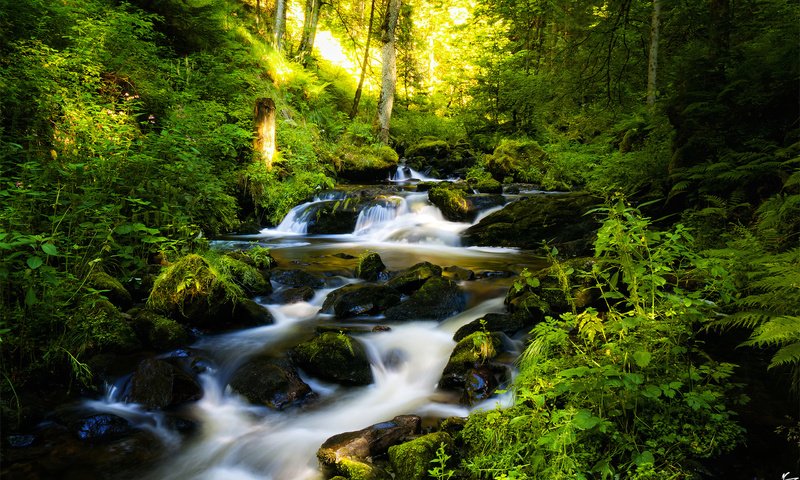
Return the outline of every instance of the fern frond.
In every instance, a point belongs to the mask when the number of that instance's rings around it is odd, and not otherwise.
[[[780,348],[778,351],[773,357],[768,368],[772,368],[785,365],[795,365],[800,364],[800,341],[798,341]]]
[[[755,329],[752,336],[741,345],[759,347],[784,345],[788,343],[800,342],[800,317],[796,316],[781,316],[772,318]]]

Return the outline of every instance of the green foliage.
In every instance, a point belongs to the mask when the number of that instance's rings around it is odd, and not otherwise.
[[[486,168],[496,180],[502,180],[510,176],[516,181],[536,183],[541,183],[548,160],[546,152],[534,140],[517,140],[503,139],[495,149],[492,155],[486,157]]]
[[[735,365],[716,362],[703,352],[695,334],[713,313],[713,305],[703,299],[719,289],[723,273],[690,251],[691,237],[679,226],[668,232],[651,231],[649,220],[619,199],[605,209],[607,217],[596,242],[597,260],[591,272],[606,304],[603,312],[591,308],[550,318],[534,327],[532,340],[520,359],[520,374],[515,382],[516,405],[508,410],[485,412],[471,416],[463,432],[468,459],[462,466],[472,478],[623,478],[691,477],[695,461],[731,450],[741,439],[743,431],[737,424],[730,406],[746,400],[730,381]],[[700,290],[685,290],[689,274],[700,279]],[[528,280],[527,276],[517,280],[523,289]]]
[[[446,447],[448,446],[443,442],[441,442],[436,452],[436,458],[429,462],[436,465],[428,471],[429,475],[437,480],[448,480],[456,473],[452,470],[447,468],[447,464],[451,456],[447,454]]]

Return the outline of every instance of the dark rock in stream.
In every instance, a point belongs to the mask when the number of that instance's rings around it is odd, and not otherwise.
[[[385,285],[361,284],[350,284],[335,290],[329,294],[322,306],[322,312],[333,312],[337,318],[342,319],[363,315],[376,315],[401,302],[401,294],[394,289]]]
[[[325,283],[323,279],[317,276],[302,270],[295,269],[293,270],[272,270],[272,280],[285,286],[294,288],[301,287],[309,287],[315,289],[321,288],[325,286]]]
[[[467,269],[457,266],[449,266],[444,268],[443,274],[448,278],[454,281],[470,281],[476,278],[475,272],[471,270]]]
[[[515,316],[507,314],[489,313],[480,318],[473,321],[463,326],[457,330],[453,337],[454,341],[458,342],[473,333],[484,330],[491,332],[502,332],[508,335],[512,335],[524,328],[526,324],[520,316]]]
[[[362,344],[345,333],[329,333],[321,334],[306,342],[300,344],[291,351],[290,355],[295,364],[310,375],[321,379],[346,385],[366,385],[373,382],[371,367],[364,348]]]
[[[168,361],[155,359],[149,359],[140,363],[131,379],[131,388],[128,401],[141,404],[150,409],[162,409],[197,400],[202,397],[202,388],[196,379]]]
[[[404,294],[410,294],[418,290],[428,279],[442,276],[442,268],[429,262],[421,262],[405,270],[398,273],[387,282],[387,285]]]
[[[313,298],[315,294],[315,290],[313,288],[306,286],[294,287],[288,288],[274,292],[270,299],[272,303],[285,304],[295,303],[303,301],[307,301]]]
[[[131,434],[134,430],[127,420],[121,417],[111,414],[96,414],[76,420],[71,426],[71,429],[78,439],[89,442],[105,442]]]
[[[245,397],[253,404],[264,405],[273,409],[282,410],[293,405],[297,405],[307,399],[312,392],[310,387],[302,381],[294,368],[288,361],[265,357],[260,357],[252,360],[241,367],[234,373],[230,383],[231,388]]]
[[[336,474],[349,478],[368,479],[387,479],[392,478],[387,473],[372,464],[372,458],[386,454],[390,447],[403,443],[419,433],[421,426],[421,420],[419,416],[403,415],[394,418],[390,421],[377,424],[358,431],[342,433],[331,437],[323,443],[317,453],[317,457],[328,478]]]
[[[358,262],[355,269],[355,277],[368,281],[376,281],[380,278],[385,276],[386,267],[383,262],[379,254],[375,252],[367,251],[358,257]]]
[[[308,223],[307,229],[307,233],[312,235],[331,234],[341,234],[350,233],[354,230],[360,210],[357,202],[353,203],[346,201],[338,201],[326,202],[319,204]]]
[[[462,239],[465,245],[516,247],[531,249],[541,248],[546,241],[549,246],[556,246],[564,253],[574,255],[589,253],[599,224],[593,217],[585,214],[599,203],[599,199],[584,193],[560,194],[538,195],[511,203],[501,210],[489,215],[462,233]]]
[[[426,320],[441,320],[461,312],[465,309],[466,303],[464,294],[455,282],[441,277],[432,277],[425,282],[419,290],[415,292],[404,302],[396,306],[387,309],[385,313],[387,321]]]
[[[176,321],[161,315],[154,311],[143,307],[135,312],[133,323],[133,328],[144,346],[148,347],[160,352],[172,350],[191,342],[191,336],[187,329]]]
[[[452,391],[461,393],[461,403],[469,405],[490,397],[499,384],[507,379],[508,373],[507,367],[491,362],[499,355],[502,342],[498,333],[475,332],[463,338],[458,342],[449,359],[438,385],[440,389]]]

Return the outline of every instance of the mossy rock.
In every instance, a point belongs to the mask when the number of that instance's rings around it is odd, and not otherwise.
[[[413,293],[409,299],[399,305],[389,308],[386,312],[386,320],[391,321],[422,320],[442,320],[463,311],[466,304],[463,293],[456,283],[448,279],[440,277],[432,277],[425,282],[420,289]]]
[[[225,254],[230,257],[243,262],[260,270],[268,270],[277,266],[277,262],[270,252],[270,249],[259,245],[256,245],[246,250],[239,250],[228,252]],[[259,233],[257,231],[253,233]]]
[[[464,191],[459,188],[455,188],[448,185],[442,185],[432,188],[428,192],[428,198],[430,202],[439,208],[443,216],[448,220],[456,222],[463,222],[469,220],[471,210],[471,206],[467,199]]]
[[[509,177],[517,181],[539,183],[542,179],[547,166],[548,154],[541,148],[537,142],[530,140],[503,139],[491,155],[486,156],[486,168],[496,180],[501,181]]]
[[[388,286],[404,294],[411,294],[420,288],[428,279],[442,276],[442,268],[429,262],[421,262],[405,270],[398,273],[387,282]]]
[[[469,183],[470,188],[477,191],[481,193],[492,194],[503,194],[503,187],[501,183],[497,180],[493,178],[485,178],[478,181],[473,181]]]
[[[510,374],[507,367],[492,362],[500,353],[501,340],[499,334],[480,331],[471,334],[459,341],[453,351],[438,384],[440,389],[461,392],[460,402],[469,406],[477,401],[489,398],[501,382],[510,380]]]
[[[420,157],[427,159],[443,159],[449,156],[451,149],[450,145],[446,141],[429,137],[423,137],[419,142],[407,148],[404,155],[409,158]]]
[[[272,287],[268,278],[253,264],[252,265],[244,261],[238,260],[225,254],[217,259],[215,267],[221,272],[221,276],[228,279],[241,287],[247,296],[262,295],[266,295],[272,293]]]
[[[312,235],[352,233],[355,228],[361,207],[361,201],[359,197],[349,197],[342,200],[334,200],[320,203],[314,207],[307,226],[307,233]]]
[[[69,337],[78,343],[69,346],[68,350],[83,352],[88,356],[103,353],[114,353],[119,354],[132,352],[141,348],[141,344],[132,326],[130,317],[122,313],[110,301],[103,299],[85,299],[79,306],[68,322]]]
[[[375,281],[385,276],[386,268],[379,254],[375,252],[368,251],[359,255],[355,271],[355,276],[358,278],[369,281]]]
[[[397,153],[390,147],[383,145],[355,146],[349,145],[340,149],[336,155],[337,162],[335,164],[338,176],[349,181],[360,182],[373,182],[386,180],[396,168],[399,160]]]
[[[298,366],[309,374],[321,379],[345,385],[366,385],[373,382],[371,367],[363,345],[348,335],[341,333],[323,333],[295,347],[290,354],[292,358]]]
[[[383,312],[387,309],[400,303],[401,299],[400,293],[387,285],[353,284],[339,288],[330,293],[321,307],[323,312],[333,312],[337,318],[341,319],[364,315],[376,315]]]
[[[472,334],[484,330],[491,332],[502,332],[508,335],[512,335],[526,327],[526,323],[520,317],[508,314],[489,313],[480,318],[473,321],[463,326],[457,330],[453,337],[454,341],[458,342]]]
[[[122,284],[119,280],[104,272],[97,271],[88,276],[86,284],[90,287],[100,291],[102,295],[122,310],[129,309],[133,302],[131,294]]]
[[[175,349],[187,344],[191,341],[191,336],[184,327],[174,320],[166,317],[150,309],[145,308],[138,311],[135,316],[133,322],[133,328],[144,345],[157,351],[167,351]]]
[[[462,267],[456,266],[449,266],[444,268],[443,275],[452,280],[457,282],[462,281],[470,281],[475,279],[475,272],[471,270]]]
[[[556,246],[564,255],[580,255],[590,253],[599,224],[593,216],[586,214],[600,202],[596,197],[582,193],[540,195],[527,198],[508,204],[501,210],[488,215],[475,225],[471,226],[461,234],[464,245],[515,247],[534,250],[542,248],[546,241],[549,246]]]
[[[480,331],[466,336],[457,343],[453,351],[443,372],[446,375],[452,373],[462,372],[467,369],[479,366],[494,359],[499,354],[501,343],[500,336],[495,333],[488,333]]]
[[[390,480],[393,478],[386,472],[370,463],[344,458],[338,461],[336,465],[336,470],[344,476],[344,478],[351,480]]]
[[[446,453],[453,451],[453,439],[447,432],[436,432],[425,435],[404,443],[390,447],[388,451],[389,459],[395,478],[406,480],[425,480],[430,478],[428,472],[433,466],[431,461],[437,459],[437,452],[441,445],[444,444]]]

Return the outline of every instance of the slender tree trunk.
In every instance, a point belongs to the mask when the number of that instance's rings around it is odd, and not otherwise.
[[[306,0],[305,15],[303,29],[303,34],[298,54],[302,63],[306,62],[307,57],[311,55],[314,47],[315,38],[322,4],[321,0]]]
[[[378,115],[379,139],[386,145],[389,141],[389,128],[393,105],[397,77],[396,62],[396,39],[395,32],[398,22],[401,0],[389,0],[383,25],[382,42],[382,75],[381,90],[378,105]]]
[[[276,4],[274,36],[274,43],[276,50],[281,51],[283,44],[283,39],[285,28],[287,4],[289,0],[277,0]]]
[[[355,94],[352,108],[349,116],[351,120],[357,115],[361,96],[362,95],[363,85],[369,61],[369,52],[371,40],[375,8],[375,0],[372,0],[370,11],[364,55],[361,67],[361,73],[358,85]]]
[[[648,68],[647,91],[646,103],[648,107],[652,109],[655,103],[657,88],[657,72],[658,62],[659,40],[659,29],[661,18],[661,0],[653,0],[653,5],[651,21],[649,55]]]
[[[271,169],[276,150],[276,106],[273,100],[269,98],[261,98],[256,101],[255,112],[256,136],[254,143],[254,150],[259,153],[264,163],[267,170]]]

